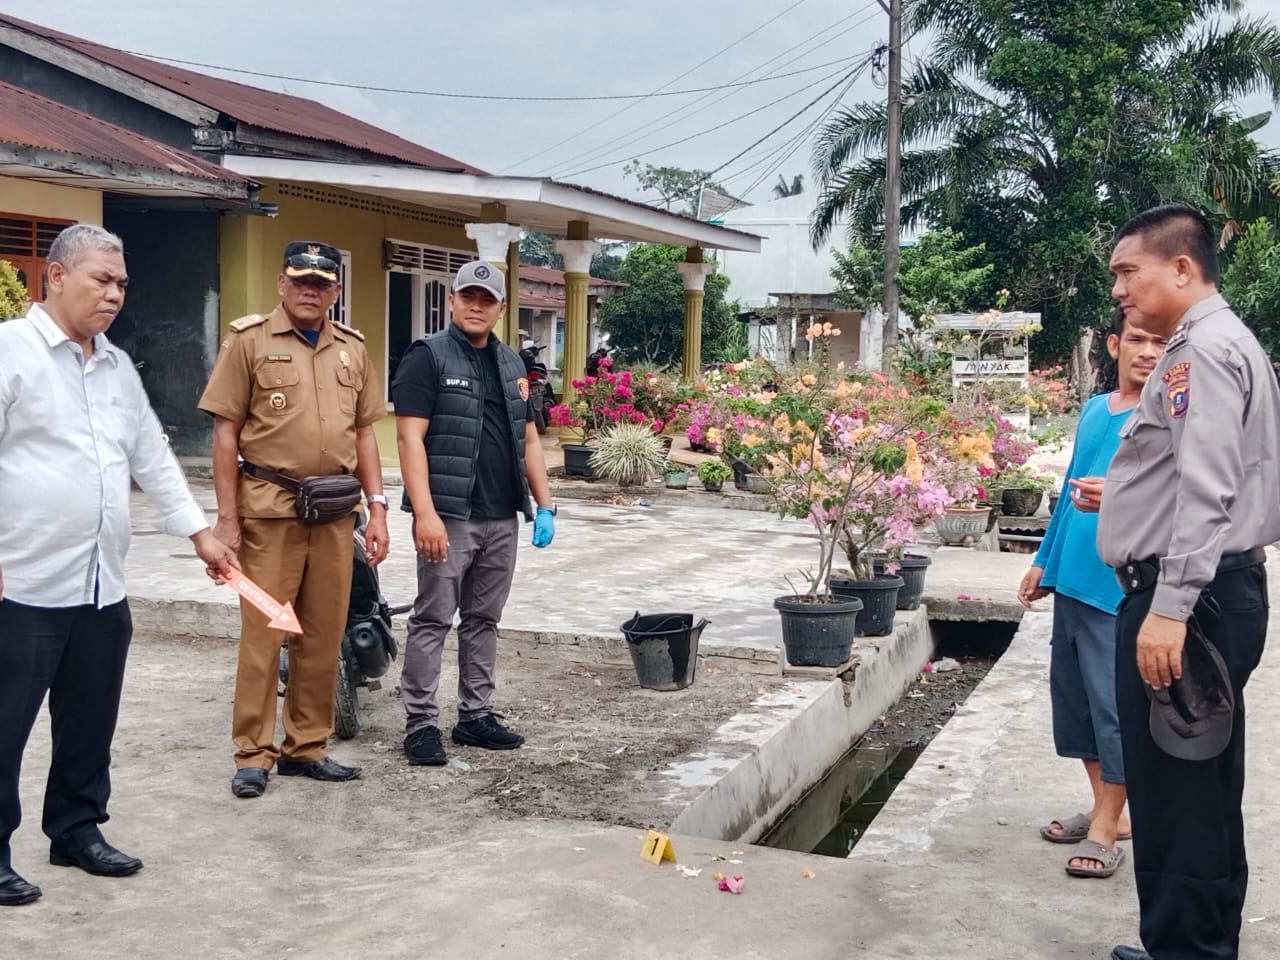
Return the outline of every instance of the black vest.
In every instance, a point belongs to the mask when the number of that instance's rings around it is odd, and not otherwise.
[[[445,517],[468,519],[471,514],[471,498],[481,443],[484,403],[481,358],[458,327],[450,321],[447,329],[422,339],[421,344],[432,352],[437,378],[434,404],[425,441],[428,458],[430,491],[436,512]],[[524,363],[512,348],[492,336],[487,349],[493,351],[504,392],[511,425],[511,438],[525,518],[532,521],[533,515],[529,503],[525,455],[525,438],[528,403],[521,393],[520,383],[526,376]],[[402,503],[403,509],[412,512],[406,490]]]

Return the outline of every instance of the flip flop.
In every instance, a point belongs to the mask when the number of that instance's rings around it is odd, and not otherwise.
[[[1086,839],[1092,824],[1088,817],[1081,812],[1071,817],[1060,820],[1054,820],[1040,829],[1040,836],[1048,842],[1060,844],[1071,844],[1078,843]],[[1131,840],[1131,832],[1117,834],[1117,841]],[[1059,832],[1054,832],[1054,826],[1059,827]]]
[[[1109,848],[1095,841],[1085,838],[1080,844],[1078,849],[1069,860],[1065,869],[1067,874],[1074,877],[1091,878],[1110,878],[1125,860],[1125,850],[1118,846]],[[1083,859],[1094,860],[1104,865],[1101,867],[1071,866],[1071,860]]]

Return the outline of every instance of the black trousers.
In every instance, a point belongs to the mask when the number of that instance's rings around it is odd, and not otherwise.
[[[1136,637],[1152,603],[1153,589],[1125,597],[1117,621],[1117,700],[1133,835],[1133,850],[1142,943],[1155,960],[1236,960],[1248,874],[1241,807],[1245,770],[1245,708],[1243,690],[1264,649],[1268,615],[1266,576],[1262,563],[1218,574],[1197,604],[1194,615],[1208,638],[1220,651],[1235,687],[1236,707],[1231,742],[1219,757],[1204,761],[1185,761],[1170,757],[1158,748],[1149,733],[1149,699],[1136,662]]]
[[[20,823],[19,780],[22,754],[44,697],[48,693],[52,732],[52,759],[44,796],[43,830],[51,840],[68,849],[75,850],[103,839],[97,827],[108,820],[110,748],[115,729],[132,623],[127,600],[99,609],[91,605],[65,608],[45,608],[22,605],[7,599],[0,601],[0,867],[10,867],[10,838]]]

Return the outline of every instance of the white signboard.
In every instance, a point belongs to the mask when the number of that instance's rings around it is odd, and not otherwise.
[[[977,360],[971,359],[953,358],[952,367],[953,376],[962,377],[988,376],[1001,377],[1022,377],[1027,375],[1029,366],[1027,358],[1006,358]]]

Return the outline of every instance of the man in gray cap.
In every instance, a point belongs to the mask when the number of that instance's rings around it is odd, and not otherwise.
[[[1133,833],[1142,948],[1116,946],[1114,960],[1226,960],[1236,958],[1247,877],[1241,805],[1244,773],[1244,686],[1261,655],[1268,623],[1264,545],[1280,539],[1280,476],[1276,448],[1280,435],[1280,391],[1266,353],[1216,290],[1219,269],[1214,234],[1201,212],[1171,205],[1146,211],[1120,229],[1111,260],[1114,295],[1130,320],[1169,341],[1129,422],[1105,480],[1074,482],[1073,498],[1082,509],[1101,507],[1098,541],[1101,558],[1116,569],[1125,596],[1117,622],[1117,699]]]
[[[405,492],[402,508],[414,514],[413,533],[417,554],[418,592],[408,626],[401,681],[406,717],[405,755],[411,765],[443,765],[447,760],[440,736],[437,694],[445,637],[458,612],[458,721],[450,735],[455,744],[498,750],[519,748],[524,738],[504,726],[492,712],[497,652],[497,625],[509,593],[515,567],[520,513],[534,523],[533,546],[546,547],[554,536],[554,511],[542,448],[529,408],[529,388],[522,359],[492,332],[505,311],[505,276],[491,264],[478,261],[465,264],[456,275],[449,301],[451,322],[445,330],[413,343],[394,372],[392,393],[397,420],[397,441]],[[537,504],[536,515],[529,505],[530,492]]]

